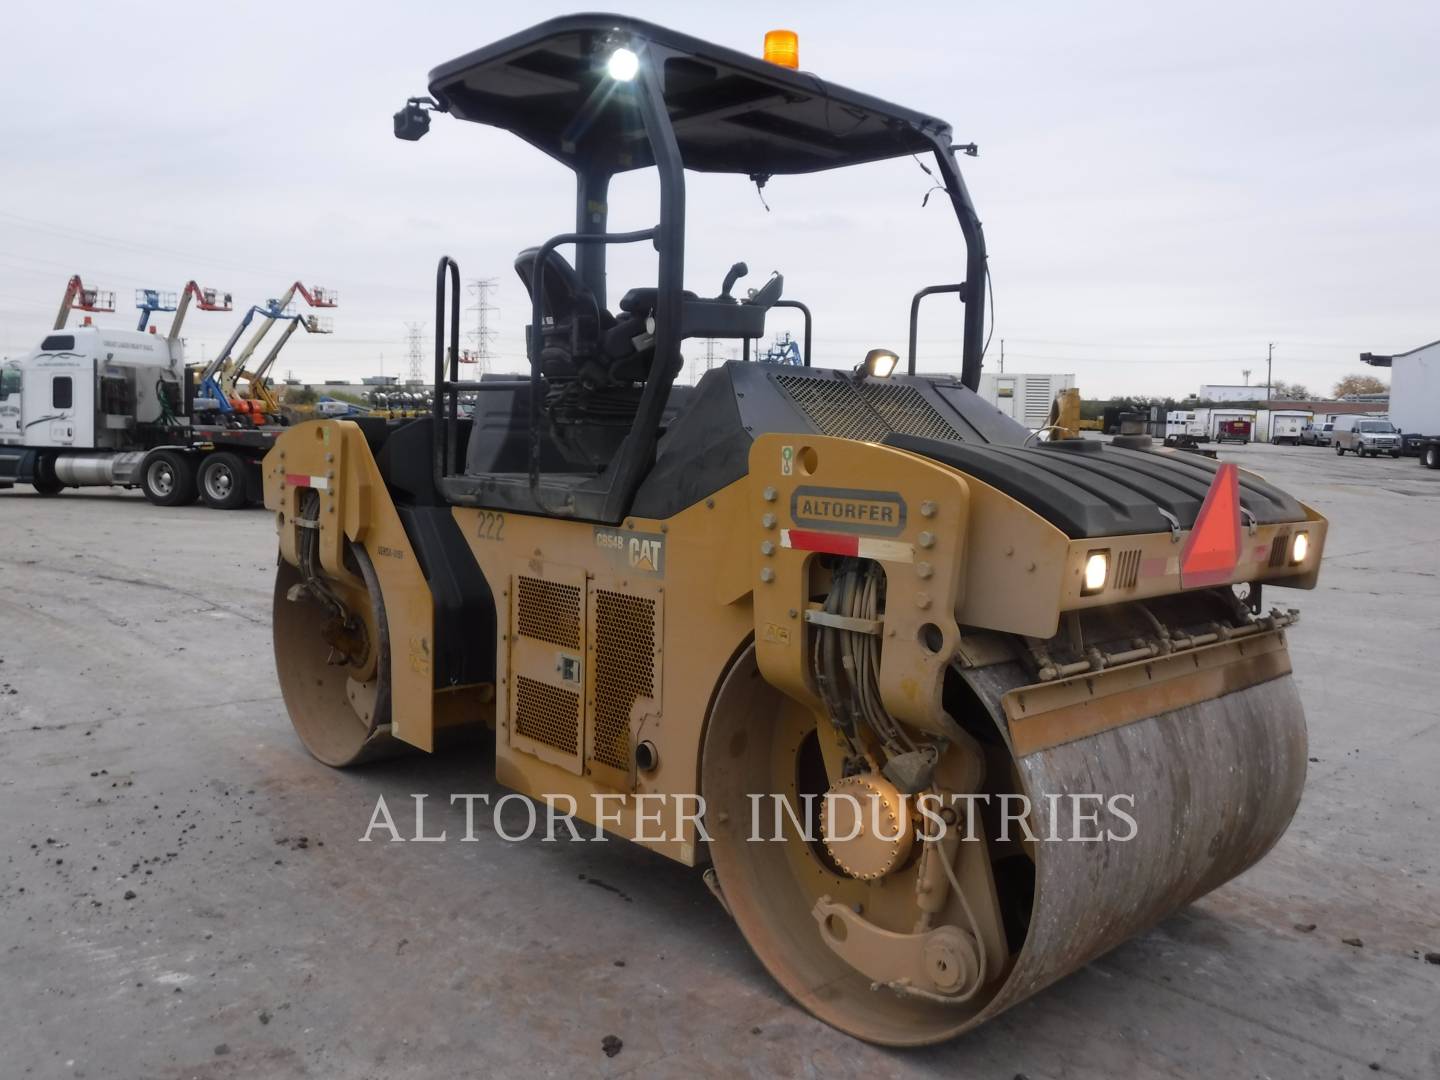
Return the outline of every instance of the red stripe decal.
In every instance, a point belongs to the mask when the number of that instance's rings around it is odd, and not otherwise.
[[[854,535],[836,534],[810,530],[786,529],[786,537],[789,546],[795,549],[849,556],[859,556],[860,537]]]

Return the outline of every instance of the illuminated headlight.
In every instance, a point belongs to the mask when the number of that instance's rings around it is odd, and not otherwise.
[[[1308,554],[1308,535],[1303,532],[1299,532],[1294,535],[1291,544],[1291,564],[1301,564]]]
[[[1097,593],[1103,589],[1108,577],[1108,551],[1093,551],[1087,555],[1084,567],[1082,595]]]
[[[858,379],[871,378],[885,379],[890,377],[896,369],[899,359],[898,355],[888,350],[882,349],[870,349],[861,364],[854,370]]]
[[[611,78],[621,82],[627,82],[633,80],[638,71],[639,62],[636,54],[628,48],[621,47],[612,52],[607,61],[607,73]]]

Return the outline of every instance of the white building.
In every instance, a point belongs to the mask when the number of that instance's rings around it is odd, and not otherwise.
[[[1052,404],[1059,391],[1073,387],[1076,383],[1074,374],[1047,374],[983,372],[978,392],[980,397],[1028,428],[1039,429],[1047,423]]]
[[[1440,340],[1400,354],[1385,356],[1363,353],[1360,359],[1373,366],[1391,368],[1391,373],[1388,409],[1391,422],[1403,432],[1409,434],[1440,435]]]

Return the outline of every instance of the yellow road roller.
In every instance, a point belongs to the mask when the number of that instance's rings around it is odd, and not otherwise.
[[[1323,517],[1255,474],[1131,436],[1108,442],[1026,430],[977,398],[985,338],[985,243],[947,123],[799,71],[793,34],[758,58],[631,18],[579,14],[550,21],[442,65],[395,116],[395,135],[418,140],[437,113],[509,131],[573,171],[575,228],[519,252],[514,265],[530,296],[526,373],[468,380],[459,378],[459,267],[444,257],[437,268],[433,414],[413,421],[317,420],[288,429],[264,463],[265,499],[280,536],[273,639],[283,697],[302,742],[321,763],[346,768],[404,748],[443,749],[449,728],[488,725],[500,783],[703,873],[768,971],[806,1010],[873,1043],[913,1046],[949,1038],[1004,1010],[1252,866],[1283,834],[1303,789],[1307,737],[1285,642],[1297,612],[1262,601],[1262,589],[1314,587],[1327,531]],[[685,280],[686,172],[733,174],[741,185],[911,156],[925,164],[956,217],[966,254],[961,283],[915,284],[908,355],[875,347],[839,364],[811,366],[810,306],[776,272],[742,292],[743,262],[710,283]],[[964,304],[963,365],[958,377],[916,376],[916,327],[922,299],[942,293]],[[649,170],[659,195],[653,227],[609,231],[606,190],[613,175]],[[779,308],[805,323],[798,364],[751,359]],[[619,243],[655,251],[656,278],[607,289],[606,256]],[[733,342],[742,357],[681,386],[682,349],[699,338]],[[903,265],[858,265],[892,278]]]

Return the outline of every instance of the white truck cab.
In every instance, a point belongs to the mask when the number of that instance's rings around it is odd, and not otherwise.
[[[166,414],[174,415],[182,398],[183,365],[180,345],[155,334],[87,326],[51,333],[31,352],[12,362],[18,373],[19,443],[29,447],[121,450],[131,444],[135,426],[159,423]]]
[[[86,325],[47,334],[36,349],[4,364],[0,435],[0,483],[29,482],[42,491],[57,491],[66,486],[133,485],[137,469],[154,441],[153,433],[175,425],[182,409],[184,368],[181,344],[155,334]]]

